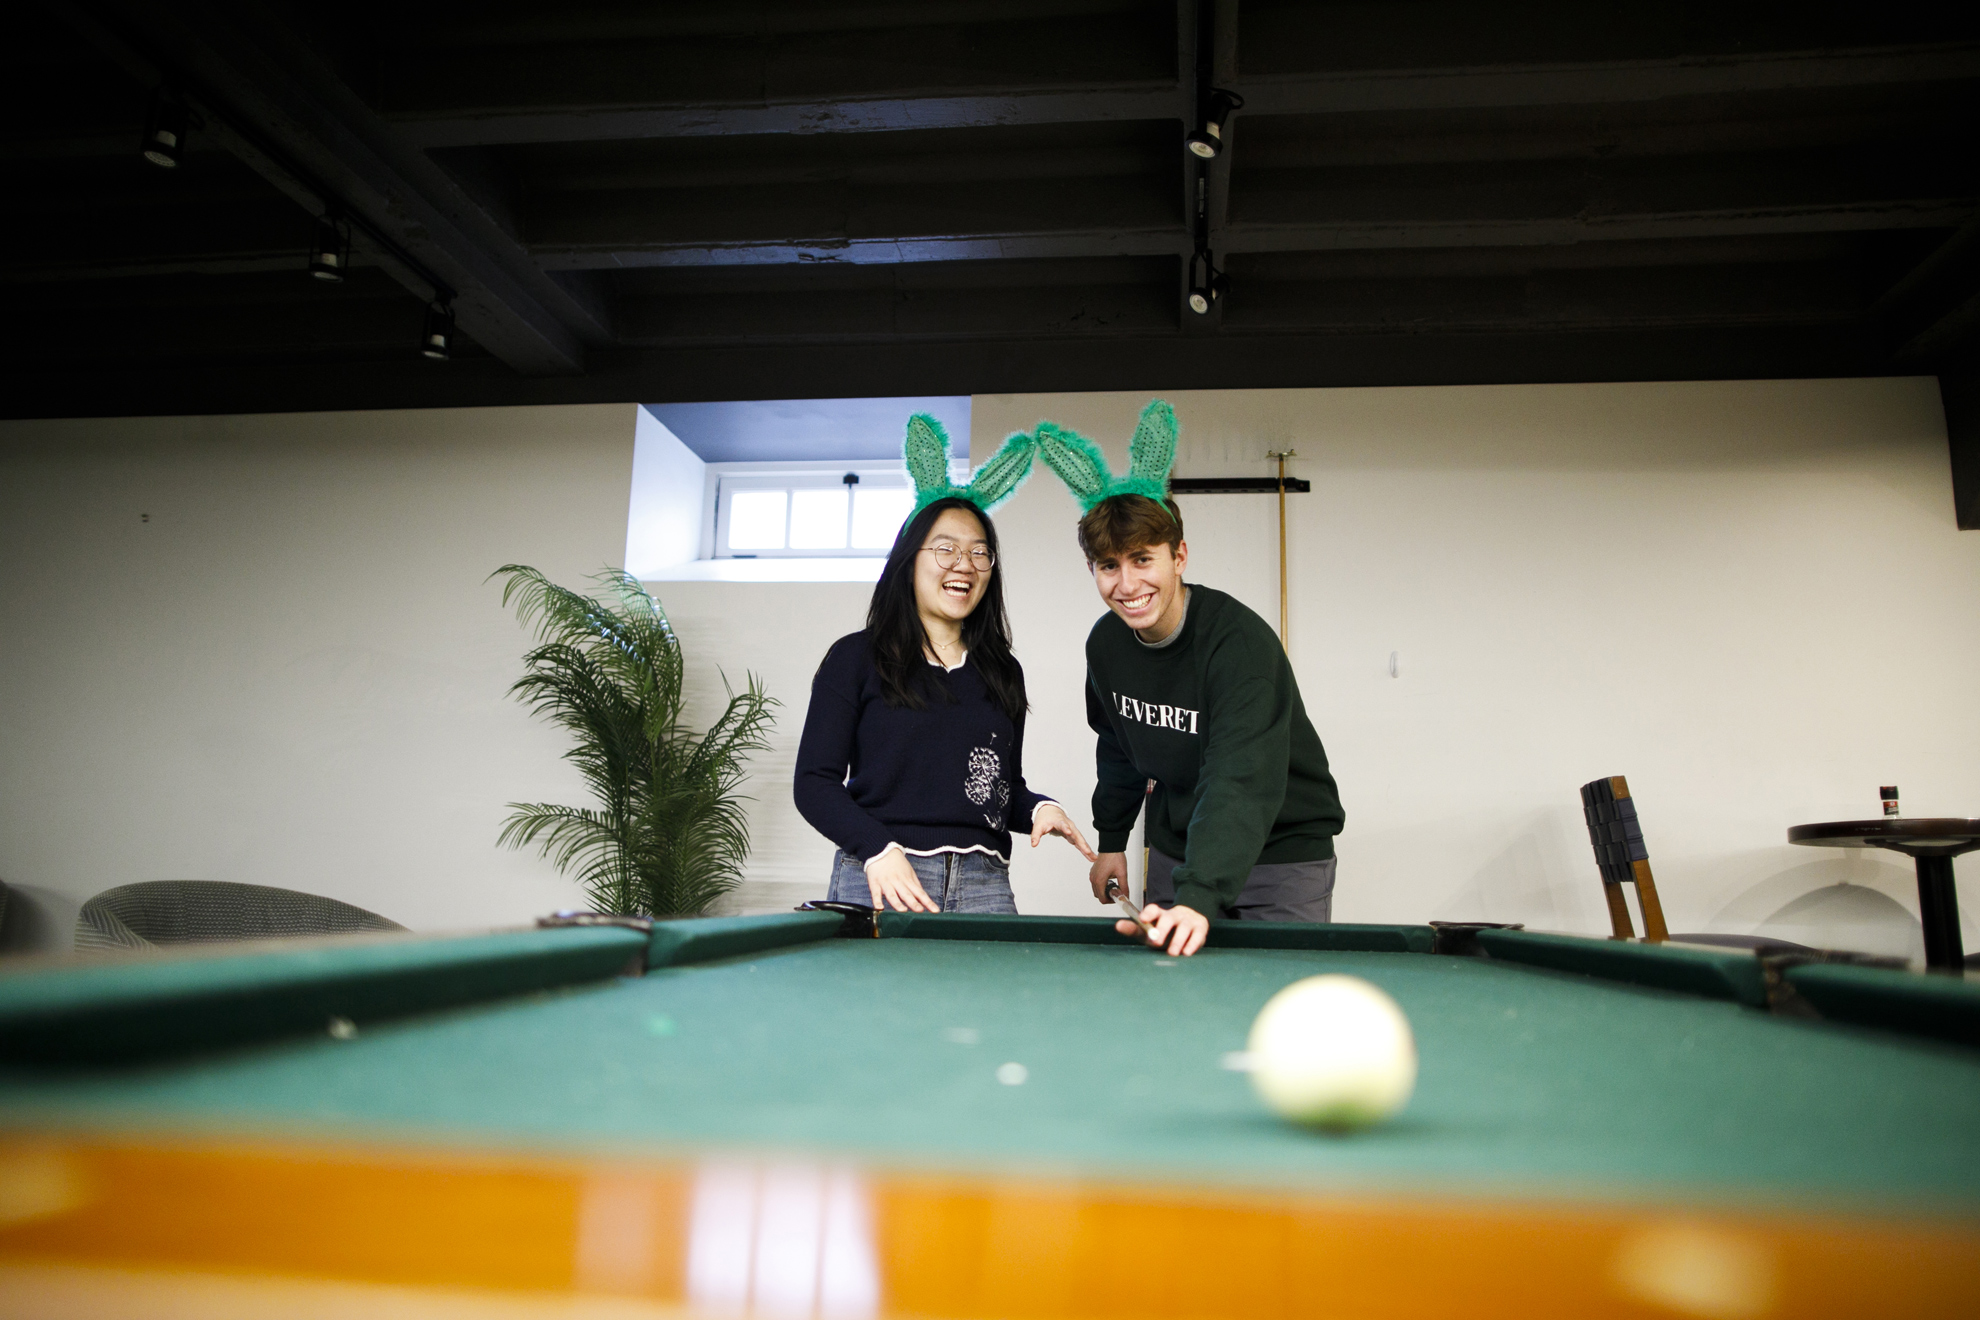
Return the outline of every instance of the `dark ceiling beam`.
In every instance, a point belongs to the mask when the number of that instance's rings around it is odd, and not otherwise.
[[[1472,69],[1408,69],[1313,74],[1236,77],[1232,86],[1247,98],[1243,114],[1327,114],[1398,110],[1455,110],[1513,106],[1596,105],[1733,94],[1891,86],[1980,78],[1980,45],[1962,44],[1848,51],[1831,50],[1770,53],[1736,57],[1591,62],[1586,64]]]
[[[433,296],[436,285],[451,289],[456,317],[466,334],[512,368],[527,375],[581,372],[586,348],[571,322],[605,339],[599,315],[542,270],[433,163],[394,136],[306,46],[265,9],[191,2],[167,7],[130,0],[47,0],[90,42],[147,84],[169,83],[206,113],[209,133],[307,210],[336,205],[386,241],[363,245],[421,299]]]
[[[1608,269],[1525,269],[1428,280],[1405,274],[1252,281],[1236,266],[1237,289],[1227,301],[1225,324],[1237,333],[1268,330],[1361,334],[1388,330],[1435,334],[1468,331],[1519,335],[1567,329],[1602,330],[1689,325],[1722,329],[1740,325],[1847,324],[1863,309],[1864,295],[1852,272],[1815,261],[1748,265],[1643,266]]]
[[[1900,363],[1930,364],[1944,359],[1971,345],[1980,335],[1980,292],[1968,297],[1900,347],[1893,356]]]
[[[1177,89],[1173,83],[1086,91],[1040,90],[917,97],[899,96],[751,105],[697,105],[561,110],[491,111],[394,117],[393,123],[407,139],[427,149],[479,146],[682,137],[851,133],[1158,119],[1176,115]]]
[[[1177,13],[1195,0],[1146,0],[1133,4],[909,5],[746,5],[696,14],[681,6],[615,6],[568,23],[549,8],[529,26],[477,24],[478,10],[410,26],[381,23],[363,76],[374,102],[414,140],[435,147],[677,136],[843,133],[1167,117],[1180,80],[1173,59]]]
[[[1956,525],[1959,529],[1980,531],[1980,376],[1974,375],[1976,364],[1968,363],[1960,375],[1942,374],[1940,378],[1942,398],[1947,427],[1954,493]]]
[[[1980,345],[1968,340],[1963,352],[1937,364],[1937,372],[1947,433],[1957,528],[1980,531]]]
[[[0,376],[0,414],[21,417],[552,404],[1027,392],[1771,378],[1853,375],[1873,370],[1853,333],[1827,326],[1764,328],[1744,327],[1512,334],[1221,335],[1204,339],[1023,337],[888,345],[734,346],[598,353],[585,377],[520,378],[491,360],[456,361],[437,373],[405,360],[357,365],[270,364],[245,372],[224,364],[155,371],[45,370]]]
[[[1619,245],[1613,265],[1559,264],[1559,248],[1498,249],[1462,269],[1447,265],[1433,279],[1399,263],[1239,258],[1231,266],[1239,291],[1225,302],[1224,326],[1236,333],[1533,333],[1539,330],[1851,324],[1867,303],[1861,274],[1820,254],[1757,262],[1657,260],[1658,248]],[[1173,293],[1178,257],[1127,260],[879,267],[653,272],[616,285],[621,339],[628,346],[657,348],[709,343],[900,341],[922,336],[1077,335],[1172,335],[1187,322]]]
[[[1877,336],[1891,349],[1894,361],[1912,366],[1931,365],[1955,353],[1963,342],[1980,330],[1980,217],[1975,215],[1889,287],[1869,311]]]
[[[1295,223],[1226,222],[1213,235],[1217,254],[1398,249],[1533,247],[1632,240],[1675,240],[1953,227],[1974,216],[1976,202],[1968,198],[1911,198],[1827,205],[1641,215],[1575,215],[1494,220],[1396,217],[1372,220],[1318,219]],[[547,270],[570,271],[836,263],[855,265],[958,261],[1189,254],[1191,239],[1186,226],[1169,225],[1133,229],[884,238],[640,244],[535,245],[532,251]]]
[[[71,305],[35,308],[35,328],[31,337],[0,333],[11,363],[59,370],[73,342],[88,342],[92,369],[107,378],[122,370],[159,365],[179,365],[195,371],[219,358],[236,370],[277,362],[306,363],[342,360],[375,364],[395,357],[432,369],[405,351],[420,331],[421,309],[395,294],[390,300],[333,297],[227,306],[190,307],[182,304],[121,304],[111,308]]]
[[[1245,113],[1283,115],[1644,102],[1691,96],[1896,86],[1980,78],[1980,45],[1957,45],[1847,51],[1806,51],[1692,60],[1659,60],[1476,69],[1416,69],[1259,76],[1220,72],[1219,81],[1246,96]],[[391,119],[407,140],[425,148],[728,135],[849,133],[1146,119],[1175,116],[1179,89],[1175,84],[1149,83],[1075,91],[1056,89],[988,91],[926,96],[897,95],[760,104],[675,104],[651,106],[401,113]],[[1188,118],[1189,78],[1183,79],[1184,118]],[[1223,56],[1219,64],[1227,71],[1236,60]],[[1193,60],[1193,38],[1183,54]]]
[[[1281,223],[1233,222],[1224,231],[1222,241],[1231,252],[1534,246],[1606,241],[1684,239],[1776,234],[1808,234],[1956,226],[1974,215],[1973,198],[1911,198],[1836,204],[1662,214],[1578,215],[1503,219],[1447,219],[1319,220]]]
[[[858,289],[728,295],[672,292],[662,297],[623,300],[619,308],[621,342],[630,348],[719,343],[842,343],[857,340],[890,345],[936,338],[998,339],[1015,336],[1092,337],[1175,336],[1179,315],[1171,277],[1150,282],[1024,286],[995,289]]]
[[[532,251],[545,269],[563,271],[833,263],[857,265],[960,261],[1188,254],[1189,236],[1178,224],[1140,229],[1085,232],[1032,233],[856,239],[739,241],[730,243],[598,246],[533,245]]]
[[[9,218],[11,258],[0,272],[0,285],[127,279],[178,273],[217,275],[284,270],[303,280],[315,226],[290,200],[270,193],[254,180],[259,197],[223,197],[187,206],[115,204],[122,199],[103,197],[42,212],[16,212]]]
[[[42,260],[30,265],[15,265],[0,275],[0,286],[78,283],[143,279],[178,275],[221,276],[274,273],[298,274],[302,265],[294,248],[275,251],[210,251],[198,254],[168,254],[106,257],[99,253],[79,261],[66,263]]]
[[[1240,113],[1227,117],[1223,130],[1224,148],[1217,157],[1202,168],[1207,182],[1207,213],[1210,247],[1220,257],[1225,250],[1224,231],[1229,221],[1229,206],[1232,170],[1239,149],[1238,138]],[[1238,0],[1201,0],[1213,6],[1212,21],[1208,26],[1213,42],[1209,71],[1212,86],[1231,88],[1236,81],[1237,45],[1240,28]],[[1221,320],[1222,308],[1215,308],[1213,313]]]
[[[1220,179],[1228,178],[1228,155],[1221,170],[1184,148],[1174,154],[1184,198],[1182,214],[1187,242],[1185,258],[1175,273],[1175,301],[1181,335],[1187,341],[1215,336],[1221,330],[1221,309],[1213,302],[1206,313],[1198,313],[1189,304],[1197,251],[1210,248],[1213,238],[1209,212],[1211,194]],[[1178,24],[1182,56],[1179,62],[1188,91],[1184,121],[1185,137],[1199,126],[1212,87],[1216,85],[1219,0],[1195,0],[1179,7]]]

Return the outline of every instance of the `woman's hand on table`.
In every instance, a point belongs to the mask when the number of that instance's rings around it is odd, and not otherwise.
[[[1061,835],[1090,862],[1097,861],[1097,856],[1068,816],[1056,803],[1040,803],[1033,811],[1033,825],[1031,831],[1031,847],[1036,848],[1044,837],[1053,834]]]
[[[893,910],[936,912],[938,908],[926,893],[916,873],[900,848],[889,848],[864,867],[875,910]]]

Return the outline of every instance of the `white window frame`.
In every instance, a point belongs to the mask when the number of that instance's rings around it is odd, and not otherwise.
[[[898,489],[913,489],[900,462],[846,461],[811,461],[707,463],[703,506],[701,559],[708,560],[753,559],[884,559],[885,550],[868,547],[836,549],[792,548],[732,551],[726,546],[731,498],[736,491],[830,489],[843,485],[847,473],[858,475],[860,485]],[[967,481],[967,464],[952,469],[951,480],[960,485]]]

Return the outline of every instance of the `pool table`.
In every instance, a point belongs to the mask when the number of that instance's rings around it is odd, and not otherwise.
[[[370,936],[23,964],[0,975],[0,1314],[22,1314],[925,1317],[1575,1315],[1739,1317],[1971,1313],[1980,1308],[1980,983],[1814,959],[1488,928],[1217,923],[1204,953],[1175,960],[1122,940],[1107,919],[803,914],[427,936]],[[1363,976],[1393,994],[1412,1021],[1422,1065],[1413,1100],[1387,1124],[1354,1134],[1305,1131],[1274,1118],[1223,1060],[1276,989],[1321,971]]]

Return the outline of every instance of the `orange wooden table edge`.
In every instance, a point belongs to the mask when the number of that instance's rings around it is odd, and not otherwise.
[[[979,1317],[1407,1315],[1461,1302],[1470,1314],[1821,1315],[1961,1306],[1980,1293],[1980,1224],[1954,1220],[1818,1217],[1738,1209],[1338,1194],[890,1171],[788,1157],[714,1156],[676,1163],[344,1147],[15,1134],[0,1140],[0,1267],[18,1281],[95,1271],[162,1289],[221,1278],[366,1288],[433,1290],[464,1298],[614,1298],[706,1311]]]

